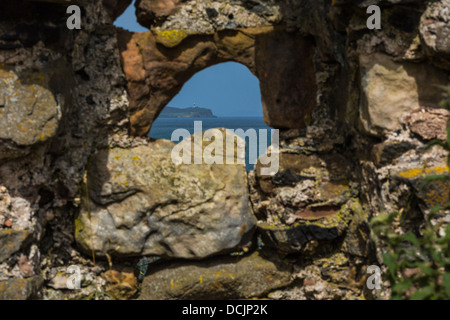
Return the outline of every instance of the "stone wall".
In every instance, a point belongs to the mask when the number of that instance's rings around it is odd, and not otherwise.
[[[368,222],[374,216],[401,209],[408,210],[402,229],[417,231],[431,208],[448,200],[450,187],[445,183],[433,183],[425,190],[419,187],[428,175],[448,173],[447,154],[437,146],[424,151],[424,146],[432,139],[446,140],[447,111],[438,107],[442,97],[439,85],[450,85],[450,1],[369,1],[382,7],[382,30],[369,30],[366,26],[368,1],[212,0],[190,1],[168,0],[136,0],[136,19],[150,31],[136,34],[113,26],[113,21],[130,5],[130,0],[77,1],[65,0],[3,0],[0,5],[0,297],[4,299],[46,298],[51,299],[96,297],[101,290],[121,299],[269,298],[274,299],[376,299],[381,293],[368,291],[365,285],[367,265],[380,263]],[[176,165],[170,160],[171,141],[153,141],[146,137],[159,113],[195,72],[226,60],[244,64],[260,81],[264,120],[271,127],[280,129],[280,171],[274,175],[262,175],[260,162],[247,176],[243,165]],[[82,30],[66,29],[66,8],[70,3],[82,6]],[[79,266],[83,278],[80,290],[67,290],[68,266]],[[139,285],[136,264],[143,255],[158,258]],[[442,222],[449,223],[448,215],[441,216]]]

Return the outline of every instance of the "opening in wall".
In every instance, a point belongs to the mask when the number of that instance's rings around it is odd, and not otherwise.
[[[153,124],[149,136],[153,138],[171,139],[173,131],[180,128],[186,129],[192,134],[195,128],[195,123],[201,122],[201,130],[204,131],[213,128],[223,128],[235,130],[240,129],[247,133],[253,133],[260,139],[262,133],[267,139],[267,146],[270,145],[271,133],[270,129],[263,120],[260,89],[258,80],[244,65],[233,62],[228,62],[212,66],[197,73],[185,84],[179,94],[170,101]],[[254,146],[258,157],[266,152],[266,149],[262,150],[259,143],[252,147],[246,134],[246,167],[248,171],[254,168],[250,157],[252,149]]]

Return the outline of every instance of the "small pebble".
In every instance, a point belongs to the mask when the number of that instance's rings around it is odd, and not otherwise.
[[[4,226],[10,228],[12,225],[12,221],[11,220],[7,220],[4,222]]]

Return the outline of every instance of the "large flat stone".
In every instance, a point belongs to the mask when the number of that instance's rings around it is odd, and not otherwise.
[[[29,278],[23,279],[11,279],[4,281],[0,281],[0,300],[22,300],[33,299],[37,298],[40,290],[43,284],[43,280],[41,276],[34,276]]]
[[[61,114],[61,107],[56,101],[54,95],[48,87],[49,77],[40,71],[30,71],[17,73],[13,70],[8,68],[4,68],[0,65],[0,100],[0,138],[0,159],[5,158],[13,157],[24,153],[24,148],[39,143],[44,142],[55,135]]]
[[[360,117],[363,129],[366,133],[377,136],[382,136],[391,131],[396,130],[401,128],[401,117],[417,108],[424,106],[437,106],[442,98],[442,91],[438,86],[448,82],[448,77],[446,73],[428,64],[419,64],[394,62],[389,56],[379,53],[366,56],[360,56],[361,82],[362,89],[361,94]]]
[[[197,259],[232,250],[248,240],[257,222],[249,205],[245,165],[174,164],[170,155],[175,143],[165,140],[158,140],[148,144],[129,149],[114,148],[107,150],[101,150],[91,159],[88,171],[88,184],[90,199],[85,199],[80,213],[76,221],[75,235],[78,243],[86,252],[95,251],[96,255],[103,256],[107,253],[114,256],[156,255],[165,257]]]
[[[141,294],[139,299],[143,300],[178,299],[236,299],[262,297],[271,291],[288,285],[292,282],[291,275],[291,267],[287,264],[282,262],[274,255],[270,260],[261,256],[257,251],[243,258],[225,257],[198,262],[175,262],[164,268],[160,268],[151,272],[143,281]]]

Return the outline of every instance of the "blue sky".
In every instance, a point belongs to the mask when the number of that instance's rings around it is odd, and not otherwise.
[[[143,32],[148,31],[148,29],[143,27],[137,23],[137,19],[135,15],[135,9],[134,4],[135,0],[133,0],[132,4],[128,7],[126,11],[119,17],[117,19],[114,24],[128,30],[135,32]]]
[[[180,92],[168,105],[175,107],[191,107],[194,103],[200,107],[205,107],[211,109],[216,116],[229,117],[235,116],[250,117],[262,117],[262,112],[261,99],[258,79],[244,66],[240,64],[232,62],[228,62],[209,67],[201,71],[196,74],[185,84]],[[134,32],[144,32],[148,30],[137,23],[135,15],[134,0],[133,4],[116,20],[115,25]]]

